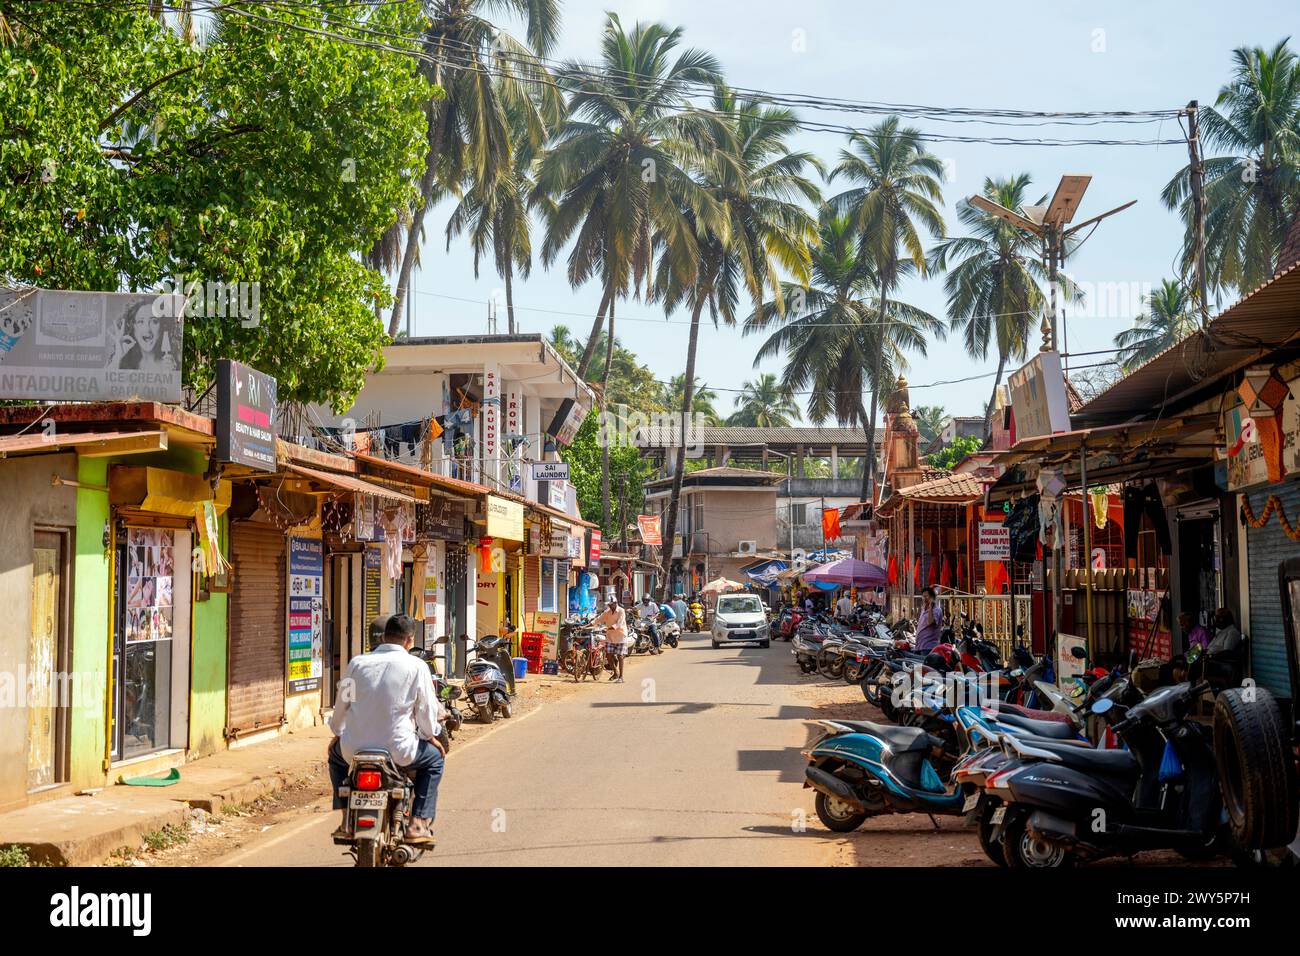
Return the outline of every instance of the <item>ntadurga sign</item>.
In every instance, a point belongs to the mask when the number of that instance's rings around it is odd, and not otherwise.
[[[181,373],[184,296],[178,293],[116,293],[0,288],[0,399],[99,401],[139,400],[178,404],[182,399]]]

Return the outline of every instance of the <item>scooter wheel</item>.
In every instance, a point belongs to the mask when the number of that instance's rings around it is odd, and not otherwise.
[[[1008,810],[1007,818],[1002,835],[1005,863],[1009,869],[1063,868],[1074,866],[1074,855],[1058,845],[1037,839],[1027,831],[1029,812],[1022,810]]]
[[[985,808],[978,822],[978,834],[980,846],[988,857],[995,865],[1006,868],[1007,864],[1005,851],[1002,841],[993,837],[994,827],[992,818],[997,806],[990,802]]]
[[[857,809],[846,803],[817,791],[815,801],[815,810],[823,825],[833,832],[850,832],[858,828],[867,819],[868,814]]]
[[[507,702],[507,703],[500,705],[501,716],[508,719],[513,716],[513,709],[511,703]]]
[[[480,722],[486,724],[492,724],[495,718],[494,709],[490,702],[479,710],[478,715]]]

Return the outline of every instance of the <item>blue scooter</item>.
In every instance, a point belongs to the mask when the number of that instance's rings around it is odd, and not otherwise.
[[[902,727],[863,721],[819,721],[827,732],[806,754],[805,786],[816,790],[815,808],[820,821],[833,832],[851,832],[871,816],[893,813],[924,813],[934,815],[963,816],[977,809],[962,786],[948,786],[936,768],[952,761],[948,741],[922,727]],[[1037,721],[966,706],[949,709],[943,707],[941,686],[924,690],[929,707],[940,710],[957,735],[961,755],[997,744],[1003,733],[1026,738],[1042,737],[1089,746],[1070,725],[1049,721]]]

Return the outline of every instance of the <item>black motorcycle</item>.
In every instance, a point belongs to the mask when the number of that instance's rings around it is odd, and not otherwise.
[[[462,697],[462,688],[450,685],[442,675],[438,673],[434,662],[425,648],[412,648],[410,653],[425,661],[429,667],[436,697],[442,704],[445,711],[445,717],[442,722],[442,732],[439,737],[444,746],[444,750],[448,750],[455,733],[460,730],[463,724],[463,716],[455,702]],[[434,643],[447,643],[445,635]]]
[[[1207,858],[1230,850],[1218,784],[1213,746],[1209,729],[1187,718],[1190,706],[1209,686],[1184,683],[1159,689],[1129,707],[1121,701],[1132,698],[1127,693],[1109,693],[1092,703],[1090,712],[1105,719],[1129,750],[1100,750],[1036,739],[1007,742],[1016,760],[986,781],[986,790],[1002,802],[991,821],[1004,848],[1008,866],[1015,868],[1055,868],[1114,855],[1130,855],[1144,850],[1173,849],[1189,859]]]
[[[412,775],[394,763],[387,749],[360,750],[351,762],[346,782],[339,790],[339,795],[347,801],[348,812],[344,835],[334,836],[334,843],[350,847],[357,867],[372,868],[387,866],[403,866],[416,860],[422,855],[423,849],[405,843],[405,829],[414,802],[414,784]]]
[[[467,701],[474,710],[476,718],[484,723],[492,723],[497,715],[507,718],[513,715],[512,702],[514,690],[513,663],[502,643],[502,639],[495,635],[488,635],[478,641],[475,647],[476,658],[467,664],[464,685]],[[501,663],[503,656],[507,667],[503,670]]]

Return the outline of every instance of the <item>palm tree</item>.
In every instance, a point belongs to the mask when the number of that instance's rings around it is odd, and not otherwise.
[[[718,397],[717,393],[696,379],[692,389],[691,404],[689,414],[699,417],[703,423],[711,425],[719,424],[721,420],[716,407]],[[680,410],[684,402],[685,390],[685,377],[683,373],[671,377],[668,383],[661,386],[662,390],[660,402],[666,408]]]
[[[688,210],[707,216],[708,198],[689,176],[685,165],[702,149],[706,134],[702,115],[687,109],[687,94],[695,83],[714,83],[721,77],[717,60],[707,52],[688,48],[672,58],[683,32],[657,23],[637,23],[627,33],[617,15],[610,13],[603,34],[600,68],[592,71],[580,63],[567,63],[559,72],[561,84],[570,94],[568,112],[538,173],[538,192],[556,198],[541,253],[548,266],[569,246],[567,276],[574,288],[595,277],[602,283],[602,299],[576,371],[584,376],[596,350],[597,337],[616,298],[643,288],[652,273],[652,244],[656,234],[671,238],[673,268],[682,283],[692,282],[699,253],[686,217]]]
[[[540,146],[562,111],[562,98],[541,62],[556,40],[559,28],[559,0],[437,0],[426,4],[431,18],[416,42],[427,58],[420,66],[439,93],[426,103],[428,150],[418,189],[423,201],[406,210],[378,242],[368,258],[374,267],[396,271],[395,299],[389,322],[389,337],[396,336],[418,253],[426,211],[444,194],[459,191],[467,181],[485,197],[495,191],[498,178],[508,177],[513,169],[518,128],[526,130],[529,145]],[[488,12],[517,17],[525,23],[526,43],[518,40],[485,19]]]
[[[942,406],[931,405],[917,406],[912,411],[912,416],[918,430],[922,446],[929,445],[942,431],[945,424],[949,417]]]
[[[1199,321],[1192,309],[1192,300],[1185,287],[1177,281],[1165,279],[1158,288],[1145,298],[1150,310],[1138,316],[1134,327],[1123,331],[1115,336],[1114,343],[1120,350],[1116,359],[1125,372],[1131,372],[1199,328]]]
[[[509,165],[496,176],[482,183],[474,182],[453,211],[446,228],[448,250],[457,235],[469,231],[474,255],[473,262],[474,276],[478,279],[480,258],[490,253],[497,272],[504,284],[509,334],[518,332],[513,303],[513,279],[516,273],[527,279],[532,268],[532,248],[529,209],[530,204],[544,213],[549,209],[548,197],[536,195],[533,174],[538,149],[530,140],[526,127],[513,108],[507,111],[514,117],[513,154]]]
[[[992,344],[998,354],[998,369],[986,413],[985,433],[990,430],[992,409],[1008,360],[1023,360],[1045,303],[1039,283],[1047,278],[1035,239],[1011,224],[963,200],[957,204],[958,219],[970,234],[964,237],[943,239],[930,251],[929,266],[932,270],[949,270],[944,282],[951,330],[961,332],[969,356],[985,359]],[[985,178],[982,195],[1008,209],[1017,210],[1025,203],[1031,176],[1023,173],[1005,179]],[[1037,204],[1046,204],[1045,196]]]
[[[762,373],[755,381],[745,381],[736,402],[736,410],[727,420],[727,425],[757,427],[788,427],[799,419],[799,410],[790,392],[783,387],[774,373]]]
[[[1231,81],[1220,89],[1215,106],[1200,109],[1201,138],[1209,149],[1222,150],[1225,155],[1203,159],[1207,284],[1216,290],[1228,286],[1247,292],[1273,276],[1288,228],[1300,207],[1300,178],[1296,175],[1300,156],[1300,67],[1285,38],[1270,49],[1240,47],[1233,52],[1234,69]],[[1192,274],[1196,255],[1190,167],[1185,167],[1165,186],[1161,197],[1169,209],[1179,208],[1186,226],[1182,265],[1183,275]]]
[[[877,394],[887,396],[898,373],[907,367],[906,352],[926,353],[928,336],[944,337],[946,330],[942,320],[914,306],[891,299],[881,322],[881,300],[872,294],[880,282],[870,260],[863,257],[856,231],[847,215],[836,215],[827,208],[822,215],[819,245],[813,250],[811,280],[805,289],[791,282],[785,286],[784,301],[795,303],[790,315],[782,316],[778,301],[768,301],[745,321],[744,334],[760,333],[776,325],[755,356],[755,365],[768,358],[785,355],[781,385],[790,392],[809,392],[807,407],[810,420],[818,425],[832,418],[845,427],[863,427],[870,449],[874,449],[874,417],[864,406],[864,392],[871,389],[873,412]],[[862,500],[869,500],[872,454],[868,453],[863,471]],[[916,270],[910,259],[897,264],[900,277]]]
[[[576,355],[578,344],[567,325],[557,324],[549,331],[547,342],[567,361],[571,361]]]
[[[944,222],[936,204],[941,202],[942,161],[923,148],[918,130],[900,127],[898,117],[892,115],[865,133],[853,133],[830,177],[846,179],[852,186],[829,200],[834,211],[847,213],[858,235],[859,256],[871,260],[878,285],[877,319],[883,329],[893,313],[890,301],[908,263],[923,276],[927,268],[918,223],[934,236],[944,235]],[[887,344],[893,333],[874,336],[875,354],[871,356],[872,397],[866,425],[868,449],[874,449],[875,422],[881,388],[886,381],[882,376]],[[875,456],[869,453],[864,471],[864,501],[873,491]]]
[[[756,99],[739,99],[720,83],[715,89],[707,136],[712,150],[698,156],[695,174],[719,215],[710,220],[694,209],[685,212],[697,240],[699,266],[689,282],[682,282],[682,271],[673,267],[675,237],[660,233],[654,243],[661,251],[654,287],[669,314],[679,307],[690,308],[691,319],[681,412],[683,438],[691,409],[701,314],[707,306],[712,320],[735,324],[742,296],[759,308],[770,288],[779,311],[784,311],[781,272],[806,282],[810,267],[810,245],[817,240],[816,223],[800,202],[818,203],[821,193],[804,172],[823,167],[811,153],[790,151],[786,143],[798,126],[794,112]],[[673,540],[685,467],[684,449],[676,456],[666,527],[667,540]],[[671,548],[663,551],[663,583],[665,598],[671,583]]]

